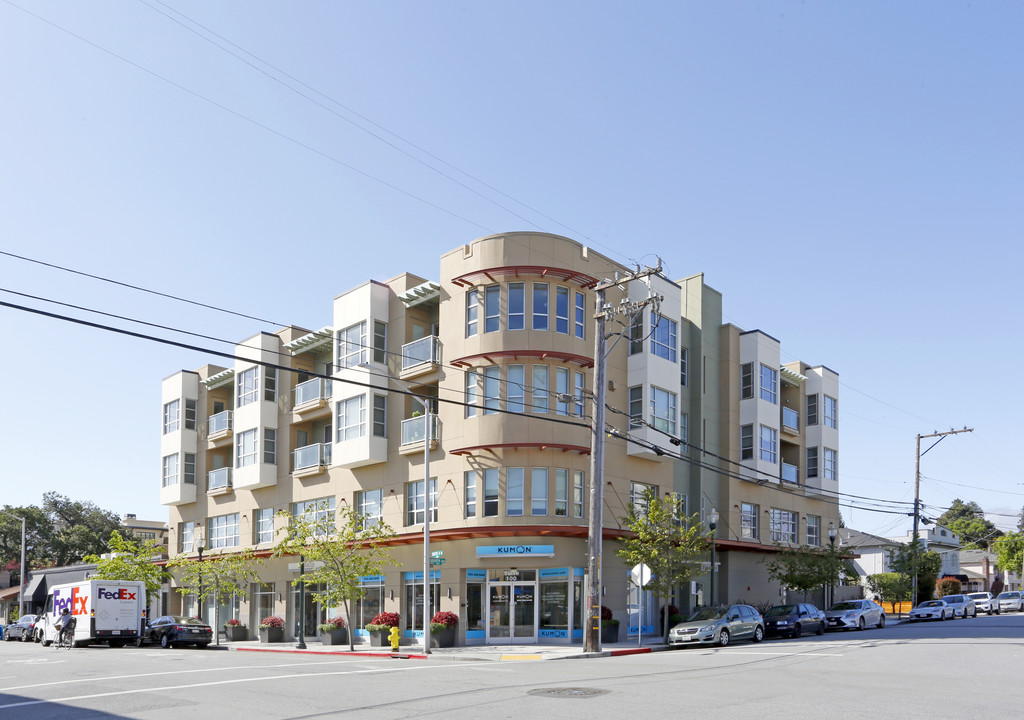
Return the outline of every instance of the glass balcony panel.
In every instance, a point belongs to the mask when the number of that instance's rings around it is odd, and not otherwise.
[[[418,365],[432,363],[436,364],[440,362],[440,344],[438,336],[427,336],[402,346],[402,371],[407,370]]]
[[[223,412],[210,416],[208,420],[209,429],[207,434],[212,435],[232,429],[232,411],[223,411]]]
[[[330,464],[331,450],[331,444],[315,444],[296,449],[293,453],[293,471],[296,471],[312,467],[326,466]]]
[[[432,414],[429,415],[416,417],[407,419],[402,421],[402,445],[408,445],[424,441],[426,424],[427,419],[430,418],[430,432],[431,440],[437,441],[438,437],[438,419],[436,415]]]
[[[331,381],[319,378],[315,378],[296,385],[294,392],[294,403],[296,407],[312,402],[330,397],[331,393]]]
[[[782,414],[782,421],[784,426],[795,430],[799,430],[799,413],[791,408],[783,407]]]
[[[214,490],[232,487],[231,476],[231,468],[226,467],[214,470],[208,473],[208,490]]]
[[[782,462],[781,478],[785,482],[798,483],[798,466]]]

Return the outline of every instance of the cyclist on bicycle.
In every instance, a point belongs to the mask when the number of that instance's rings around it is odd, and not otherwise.
[[[58,630],[57,641],[58,646],[62,645],[67,638],[73,638],[77,621],[70,613],[69,609],[66,606],[55,624],[55,628]]]

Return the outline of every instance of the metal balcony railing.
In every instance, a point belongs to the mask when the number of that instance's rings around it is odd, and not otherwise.
[[[294,450],[292,454],[293,464],[292,472],[314,467],[324,467],[330,465],[332,444],[327,443],[320,443],[302,447]]]
[[[213,435],[225,431],[229,431],[232,429],[233,415],[232,411],[224,411],[208,417],[208,434]]]
[[[430,429],[430,441],[437,441],[439,438],[439,421],[437,415],[432,414],[428,415],[410,418],[402,421],[402,437],[401,444],[404,446],[424,441],[428,417],[430,421],[429,427]]]
[[[294,393],[294,406],[299,407],[307,403],[314,402],[323,399],[330,399],[332,392],[332,384],[329,379],[315,378],[299,384],[295,386]]]
[[[781,478],[783,482],[798,483],[798,466],[783,462],[781,466]]]
[[[799,413],[791,408],[783,407],[782,412],[782,423],[784,427],[797,431],[799,430]]]
[[[441,359],[441,344],[438,337],[433,335],[425,337],[402,346],[402,371],[424,364],[439,364]]]
[[[225,467],[208,472],[208,490],[217,490],[232,487],[231,467]]]

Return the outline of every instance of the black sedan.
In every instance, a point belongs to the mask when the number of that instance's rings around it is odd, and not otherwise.
[[[4,640],[9,641],[19,639],[24,642],[34,641],[38,642],[40,639],[35,629],[36,624],[41,616],[33,614],[26,614],[14,623],[7,626],[4,631]]]
[[[146,635],[151,642],[158,643],[164,648],[169,648],[174,645],[193,644],[200,648],[205,648],[213,640],[213,632],[211,626],[199,619],[190,617],[178,616],[162,616],[157,618],[148,625]]]
[[[804,633],[824,634],[826,626],[825,614],[813,605],[804,603],[773,606],[764,615],[766,634],[793,637],[799,637]]]

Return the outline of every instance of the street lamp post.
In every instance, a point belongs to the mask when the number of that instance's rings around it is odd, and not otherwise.
[[[304,555],[300,553],[299,568],[299,596],[298,607],[296,613],[297,617],[298,629],[297,633],[298,637],[297,649],[306,649],[304,622],[305,598],[304,569]]]
[[[24,592],[26,581],[25,577],[26,563],[26,521],[24,517],[14,515],[5,511],[0,510],[0,513],[21,521],[21,547],[20,570],[19,581],[20,585],[19,596],[19,618],[24,615]]]
[[[424,421],[424,515],[423,538],[424,563],[423,620],[424,654],[431,654],[430,643],[431,600],[430,567],[431,554],[430,549],[430,517],[431,513],[430,472],[430,447],[432,428],[430,406],[425,402],[427,412],[423,415]]]
[[[716,532],[719,515],[716,508],[712,507],[711,511],[708,518],[708,526],[711,532],[711,557],[710,580],[710,601],[709,606],[714,606],[715,592],[716,536]]]
[[[195,541],[198,553],[198,560],[199,564],[198,577],[197,616],[201,621],[203,618],[203,602],[204,604],[202,565],[204,548],[204,539],[201,525],[198,522],[194,531]]]
[[[837,534],[837,530],[833,522],[830,522],[828,533],[830,544],[830,552],[833,565],[835,561],[835,542]],[[834,589],[831,585],[831,578],[830,580],[829,594],[833,596],[832,599],[834,602]],[[826,601],[826,607],[830,607],[832,603]]]

